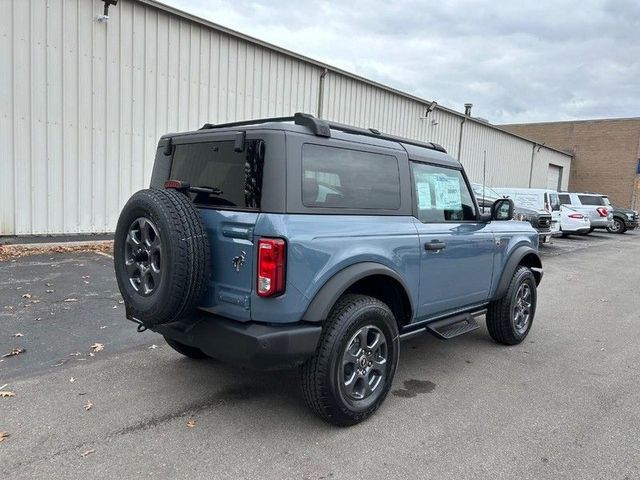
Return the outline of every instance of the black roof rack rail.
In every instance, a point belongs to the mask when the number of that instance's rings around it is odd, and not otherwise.
[[[419,141],[382,133],[378,130],[373,128],[362,128],[350,126],[334,122],[326,121],[327,125],[332,129],[338,130],[347,133],[383,139],[425,148],[427,148],[445,153],[447,153],[445,149],[438,144],[431,142],[421,142]]]
[[[279,122],[294,121],[294,117],[276,117],[260,119],[249,120],[220,124],[216,124],[206,123],[198,130],[204,130],[211,129],[232,127],[245,126],[275,122]]]
[[[445,149],[438,144],[431,142],[422,142],[392,135],[385,134],[374,128],[362,128],[350,126],[334,122],[319,119],[309,114],[298,112],[292,117],[276,117],[227,123],[214,125],[209,123],[203,125],[200,130],[219,128],[246,126],[275,122],[293,122],[298,125],[304,126],[310,129],[315,135],[329,138],[331,135],[331,129],[338,130],[346,133],[360,135],[392,141],[430,149],[442,152],[447,153]]]

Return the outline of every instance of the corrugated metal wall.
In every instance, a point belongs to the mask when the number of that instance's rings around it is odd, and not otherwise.
[[[0,0],[0,179],[0,235],[98,232],[113,231],[121,207],[132,193],[148,184],[157,138],[164,132],[196,129],[204,123],[283,115],[299,111],[316,113],[323,66],[159,8],[147,1],[123,0],[110,9],[110,21],[99,24],[94,18],[102,13],[103,3],[98,0]],[[394,134],[440,143],[457,157],[462,117],[438,108],[424,120],[425,102],[332,70],[325,76],[323,109],[324,117],[351,124],[376,128]],[[517,179],[518,184],[528,184],[532,143],[469,120],[463,127],[462,160],[475,180],[481,179],[482,151],[487,149],[487,179],[500,186]],[[544,178],[548,162],[566,166],[567,180],[570,157],[542,147],[534,163],[535,187]]]

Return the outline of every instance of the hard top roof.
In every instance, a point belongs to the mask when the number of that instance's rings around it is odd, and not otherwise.
[[[165,135],[161,138],[169,138],[187,135],[203,134],[213,130],[222,132],[227,131],[267,129],[272,129],[292,131],[328,138],[333,138],[395,149],[404,149],[410,158],[414,160],[435,163],[457,168],[461,168],[460,162],[447,154],[446,150],[440,145],[430,142],[422,142],[386,134],[374,129],[366,129],[315,118],[311,114],[297,113],[291,117],[280,117],[234,122],[215,125],[207,123],[200,129],[196,131]]]

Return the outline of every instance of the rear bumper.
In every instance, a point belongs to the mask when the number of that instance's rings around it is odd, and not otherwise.
[[[613,221],[606,218],[600,218],[598,219],[590,219],[592,228],[605,228],[610,227]]]
[[[314,354],[320,337],[321,329],[320,325],[304,323],[277,325],[254,322],[238,322],[204,312],[196,312],[191,316],[178,322],[152,327],[154,331],[185,344],[198,348],[211,357],[233,364],[259,370],[282,369],[293,367],[301,364]]]

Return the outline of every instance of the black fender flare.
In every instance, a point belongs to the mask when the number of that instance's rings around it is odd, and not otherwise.
[[[399,283],[404,290],[411,306],[411,311],[414,312],[414,305],[406,284],[400,275],[392,269],[382,264],[374,262],[363,262],[349,266],[338,272],[325,283],[316,294],[303,315],[302,320],[310,322],[323,322],[328,316],[332,307],[343,293],[352,285],[363,278],[375,275],[383,275],[391,278]]]
[[[531,247],[523,245],[515,248],[510,255],[504,267],[494,295],[494,299],[501,298],[506,292],[510,282],[518,266],[523,264],[532,269],[538,285],[541,281],[543,272],[541,259],[537,251]],[[527,257],[526,261],[522,262],[525,257]]]

